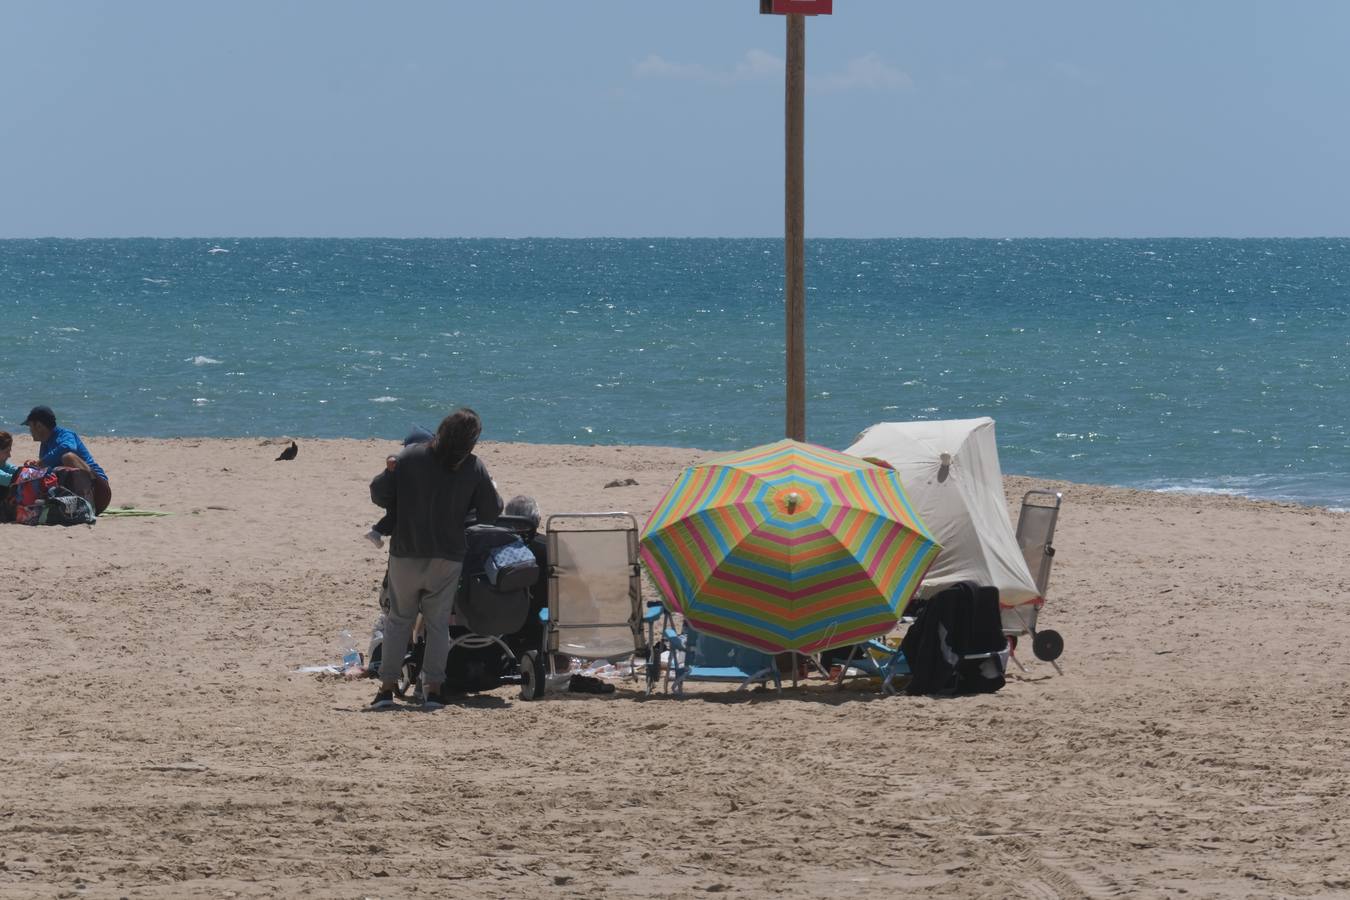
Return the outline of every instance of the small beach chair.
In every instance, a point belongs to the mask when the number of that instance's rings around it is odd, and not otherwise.
[[[776,690],[781,691],[781,675],[774,655],[735,644],[695,630],[686,621],[678,632],[669,611],[665,611],[664,639],[669,651],[666,685],[671,694],[681,695],[686,682],[708,682],[738,684],[738,690],[744,690],[753,684],[764,684],[772,680]]]
[[[889,695],[897,692],[896,679],[910,676],[910,669],[906,658],[899,646],[891,646],[882,641],[874,639],[851,647],[848,656],[839,664],[839,671],[832,679],[836,687],[842,687],[846,679],[856,677],[876,678],[880,680],[880,687],[883,693]]]
[[[1002,614],[1004,631],[1009,637],[1011,657],[1018,667],[1026,671],[1015,655],[1017,636],[1031,634],[1033,653],[1039,659],[1049,662],[1062,674],[1057,661],[1063,650],[1063,640],[1057,631],[1037,629],[1037,619],[1048,592],[1049,577],[1055,554],[1053,540],[1062,502],[1062,493],[1050,490],[1032,489],[1024,495],[1016,529],[1016,539],[1040,595],[1034,603],[1004,608]]]
[[[649,692],[659,670],[658,649],[646,638],[651,630],[648,624],[659,611],[649,611],[642,601],[638,551],[638,523],[628,512],[554,514],[545,523],[548,564],[548,607],[539,613],[544,623],[541,649],[528,651],[520,659],[522,698],[533,701],[571,681],[571,672],[557,672],[556,660],[560,656],[593,662],[630,663],[630,674],[636,677],[636,662],[640,657],[646,664]]]

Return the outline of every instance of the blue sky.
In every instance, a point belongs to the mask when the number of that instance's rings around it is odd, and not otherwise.
[[[403,0],[238,0],[211,3],[180,0],[0,0],[0,236],[773,236],[782,234],[784,20],[757,14],[757,0]],[[1140,0],[1128,3],[835,0],[835,15],[807,20],[807,237],[978,236],[1350,236],[1350,3]]]

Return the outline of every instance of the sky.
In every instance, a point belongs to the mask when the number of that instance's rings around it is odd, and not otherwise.
[[[0,0],[0,237],[593,237],[782,236],[785,19],[758,13],[758,0],[234,0],[210,3],[180,0]],[[1134,0],[1122,4],[1089,0],[835,0],[835,14],[807,19],[806,237],[1288,237],[1350,235],[1350,4],[1342,0]]]

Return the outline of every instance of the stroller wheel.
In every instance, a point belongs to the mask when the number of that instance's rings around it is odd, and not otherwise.
[[[519,660],[521,683],[521,698],[528,701],[540,699],[544,694],[547,675],[543,660],[537,651],[531,650],[522,655]]]
[[[396,691],[399,697],[405,697],[410,689],[414,687],[420,674],[420,667],[413,659],[407,658],[401,668],[397,684]]]
[[[1064,643],[1062,636],[1055,630],[1040,630],[1033,637],[1032,649],[1035,656],[1042,661],[1053,662],[1059,658],[1063,651]]]

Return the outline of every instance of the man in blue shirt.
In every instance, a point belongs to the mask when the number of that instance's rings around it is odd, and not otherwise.
[[[49,467],[64,466],[83,469],[90,473],[93,484],[95,514],[101,514],[111,501],[111,489],[105,472],[95,461],[80,437],[71,430],[57,426],[54,411],[48,406],[37,406],[32,409],[22,424],[28,428],[32,438],[40,443],[39,461],[42,466]]]

